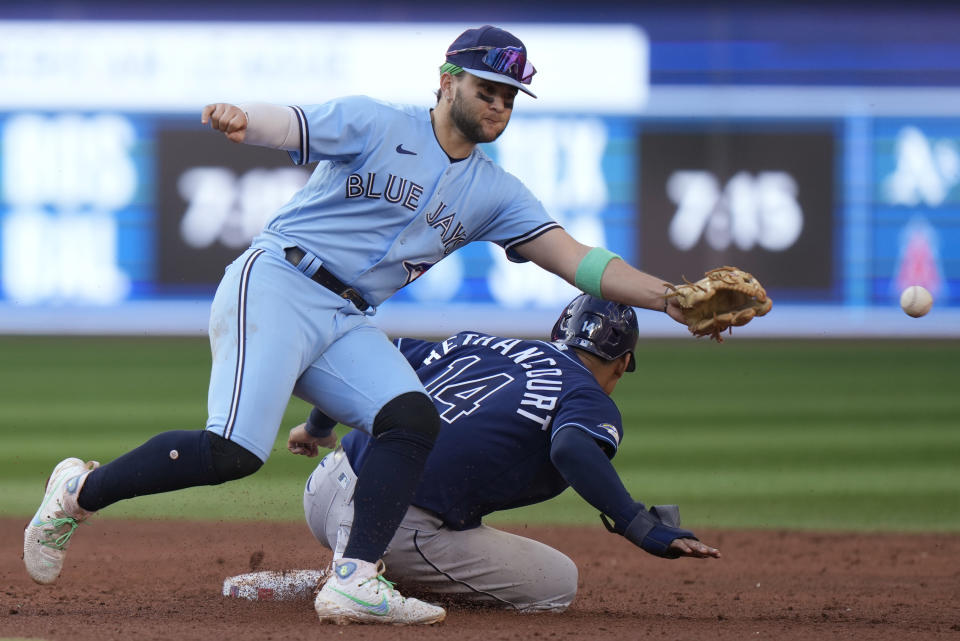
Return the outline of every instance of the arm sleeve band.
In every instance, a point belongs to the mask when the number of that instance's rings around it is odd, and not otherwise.
[[[300,137],[299,122],[294,111],[291,107],[280,106],[267,103],[242,103],[238,105],[244,112],[247,118],[247,125],[244,143],[248,144],[292,151],[300,149]]]
[[[315,438],[324,438],[330,434],[337,422],[323,413],[315,407],[312,410],[305,425],[305,429],[308,434]]]
[[[601,288],[602,275],[610,261],[621,257],[606,249],[594,246],[584,257],[578,265],[575,275],[575,285],[586,293],[602,299]]]
[[[591,436],[582,430],[575,427],[561,427],[552,440],[550,456],[554,466],[575,491],[594,507],[613,518],[620,531],[624,531],[634,518],[639,510],[645,510],[644,505],[635,503],[621,481],[609,459],[598,442]]]
[[[675,506],[654,506],[648,511],[643,503],[633,501],[598,442],[586,433],[576,428],[562,426],[555,436],[551,445],[551,461],[575,491],[601,512],[604,523],[611,532],[620,534],[648,553],[665,558],[676,558],[680,555],[668,547],[677,538],[696,538],[693,532],[679,528],[679,509]],[[603,514],[609,514],[614,520],[614,525],[609,525]]]
[[[658,510],[669,506],[657,506],[649,511],[641,510],[622,534],[627,539],[647,552],[656,556],[667,558],[677,558],[681,554],[668,548],[674,539],[681,538],[697,539],[692,532],[664,523]]]

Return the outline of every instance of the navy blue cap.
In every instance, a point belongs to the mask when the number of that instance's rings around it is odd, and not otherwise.
[[[447,51],[451,52],[478,47],[500,48],[505,47],[515,47],[521,49],[525,56],[527,52],[522,41],[507,31],[490,25],[485,25],[479,28],[469,29],[464,32],[448,47]],[[513,86],[534,98],[537,97],[526,86],[517,79],[508,74],[497,72],[484,63],[483,59],[487,52],[483,50],[467,51],[446,56],[446,62],[456,65],[475,76],[488,80]]]

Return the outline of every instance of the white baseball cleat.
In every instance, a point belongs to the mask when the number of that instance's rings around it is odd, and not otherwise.
[[[375,564],[359,560],[341,559],[333,563],[332,572],[315,598],[314,607],[321,622],[330,622],[341,625],[352,623],[376,623],[396,625],[425,625],[438,623],[444,620],[446,613],[444,609],[413,598],[404,598],[394,588],[394,584],[383,577],[384,565],[381,560]]]
[[[86,462],[76,458],[69,458],[60,462],[54,469],[47,481],[44,498],[37,512],[25,528],[23,558],[28,573],[37,583],[50,584],[58,578],[63,566],[67,548],[74,531],[91,513],[79,507],[77,497],[87,475],[100,465],[97,461]]]

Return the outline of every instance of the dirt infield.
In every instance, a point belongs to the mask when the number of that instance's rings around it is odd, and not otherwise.
[[[628,543],[597,528],[524,528],[512,530],[543,541],[567,553],[580,566],[580,592],[572,607],[565,613],[533,615],[451,608],[446,623],[428,628],[320,625],[308,603],[244,602],[219,596],[223,578],[255,569],[314,568],[328,561],[330,555],[313,543],[304,526],[296,523],[195,523],[95,520],[76,535],[65,570],[56,586],[34,585],[21,566],[22,522],[3,518],[1,524],[3,589],[0,637],[80,641],[212,639],[249,640],[367,639],[374,640],[503,640],[630,639],[695,640],[960,639],[960,535],[840,535],[771,531],[701,531],[702,540],[722,548],[723,560],[661,560],[641,552]]]

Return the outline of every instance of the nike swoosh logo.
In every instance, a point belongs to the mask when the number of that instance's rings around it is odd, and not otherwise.
[[[389,611],[389,605],[385,595],[381,595],[381,602],[377,604],[373,604],[357,598],[335,588],[331,588],[336,592],[361,606],[373,614],[382,616],[387,614]]]
[[[408,150],[403,148],[401,143],[396,148],[396,152],[401,154],[412,155],[417,155],[417,152]]]

